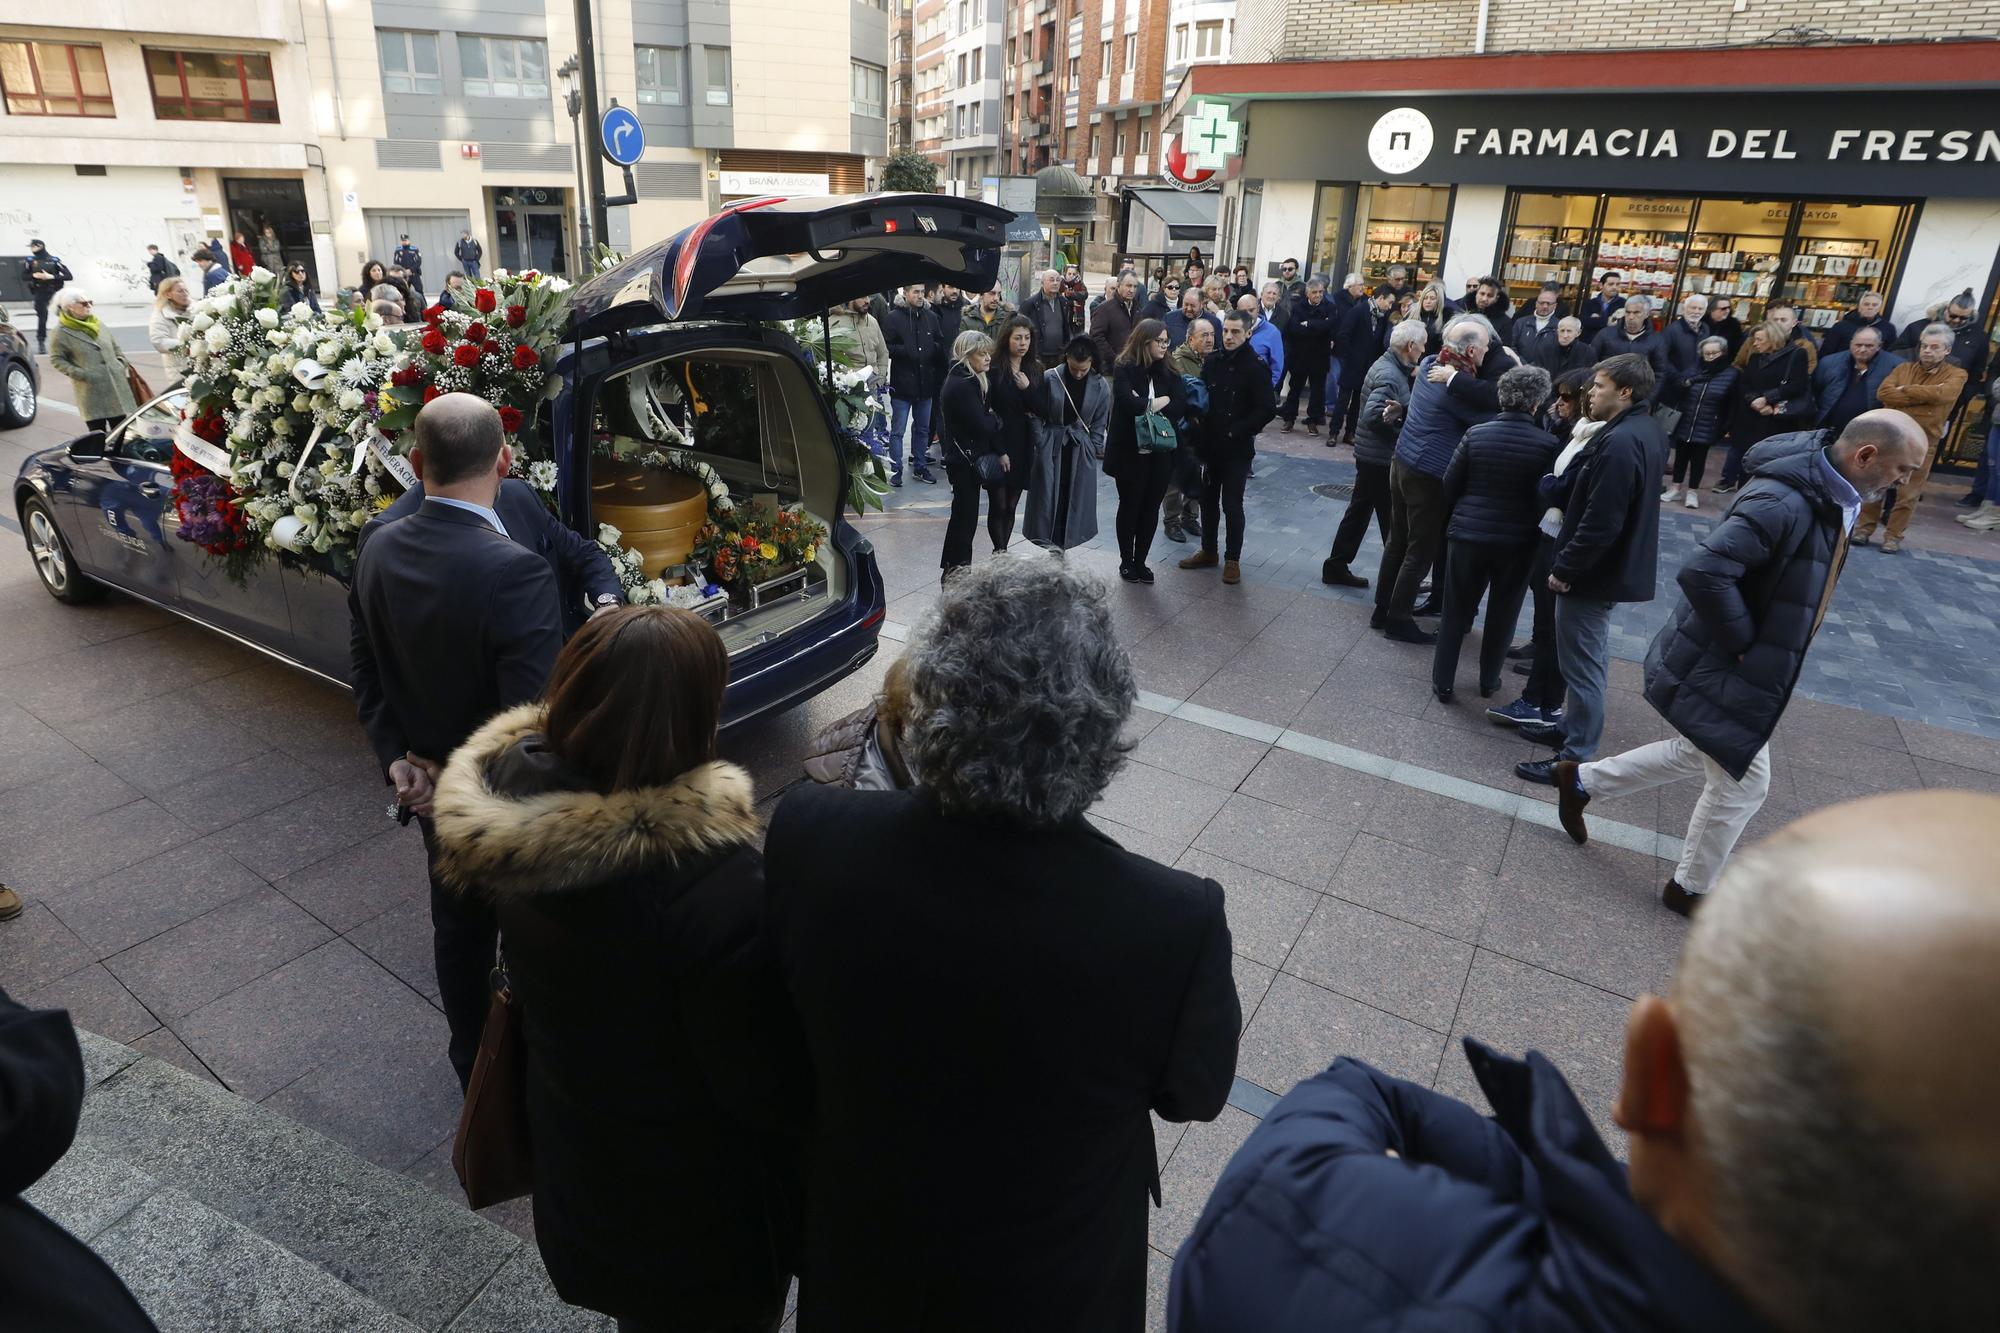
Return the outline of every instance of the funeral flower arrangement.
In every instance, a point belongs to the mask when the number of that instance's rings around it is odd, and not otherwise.
[[[863,358],[857,339],[843,328],[830,325],[824,327],[816,320],[803,319],[779,323],[779,327],[801,345],[814,369],[814,382],[828,399],[838,426],[848,442],[848,503],[859,515],[871,508],[881,510],[890,487],[886,462],[890,408],[887,384]]]
[[[819,545],[826,540],[827,528],[796,504],[760,511],[741,506],[705,524],[694,541],[692,555],[716,583],[731,590],[738,600],[746,600],[751,588],[815,561]]]

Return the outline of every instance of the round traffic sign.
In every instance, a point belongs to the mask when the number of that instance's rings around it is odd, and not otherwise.
[[[631,166],[641,159],[645,146],[645,134],[639,119],[631,109],[620,106],[612,106],[603,113],[600,125],[600,139],[603,156],[618,166]]]

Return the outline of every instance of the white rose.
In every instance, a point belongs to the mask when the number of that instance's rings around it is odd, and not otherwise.
[[[622,531],[607,523],[601,523],[599,529],[598,538],[599,542],[615,545],[619,543],[622,537]]]
[[[383,321],[380,315],[371,311],[365,318],[364,327],[371,332],[380,330],[383,326]]]
[[[288,345],[292,336],[288,331],[274,329],[266,334],[266,341],[274,346],[282,347]]]
[[[645,594],[647,599],[654,604],[665,604],[669,596],[668,588],[663,579],[656,578],[648,582],[645,586]]]
[[[277,475],[281,478],[288,479],[293,475],[294,467],[291,463],[282,461],[277,464],[276,469]]]
[[[221,352],[228,347],[230,340],[229,330],[221,325],[213,325],[205,332],[204,339],[208,347],[215,352]]]
[[[191,321],[193,328],[198,332],[205,331],[214,325],[214,318],[206,312],[200,312],[195,314]]]
[[[232,400],[238,407],[244,407],[249,405],[249,390],[243,387],[238,387],[233,391]]]
[[[286,419],[280,418],[272,421],[271,430],[275,435],[284,436],[289,436],[292,430],[290,422]]]
[[[323,554],[329,551],[333,543],[333,532],[323,529],[312,543],[313,551]]]
[[[358,389],[350,388],[339,395],[338,403],[341,409],[350,412],[359,410],[365,403],[365,395]]]
[[[314,358],[321,363],[329,363],[335,361],[340,355],[340,346],[335,340],[321,341],[314,350]]]
[[[385,333],[378,332],[372,340],[369,345],[376,354],[382,356],[389,356],[394,355],[396,348],[394,341]]]
[[[358,528],[362,526],[368,521],[369,516],[367,509],[357,508],[350,513],[348,520],[351,526]]]
[[[311,396],[304,393],[294,394],[290,405],[292,411],[303,414],[312,411],[313,404]]]
[[[293,305],[286,314],[287,322],[297,324],[304,323],[315,317],[313,312],[308,304],[302,301]]]
[[[258,323],[266,328],[275,328],[280,320],[277,312],[273,309],[266,307],[258,309],[255,313],[255,317]]]

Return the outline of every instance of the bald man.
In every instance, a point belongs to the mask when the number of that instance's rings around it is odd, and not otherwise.
[[[441,765],[474,729],[497,712],[539,696],[563,641],[556,574],[548,562],[511,535],[495,504],[513,461],[497,411],[476,395],[451,392],[426,403],[415,420],[416,444],[424,459],[425,498],[412,514],[363,527],[350,591],[352,683],[359,717],[402,809],[419,820],[428,854],[435,848],[429,816],[433,785]],[[488,976],[495,958],[497,927],[491,905],[445,887],[432,873],[431,901],[437,979],[450,1033],[449,1057],[463,1087],[470,1077],[490,999]]]
[[[1808,648],[1828,609],[1846,555],[1849,533],[1867,501],[1909,478],[1926,459],[1930,441],[1906,413],[1878,408],[1857,416],[1838,434],[1817,430],[1772,437],[1744,456],[1747,484],[1676,577],[1682,593],[1673,613],[1656,636],[1645,660],[1645,697],[1676,732],[1670,738],[1594,762],[1557,761],[1553,771],[1562,826],[1579,845],[1587,841],[1586,805],[1597,796],[1616,797],[1683,780],[1703,781],[1675,873],[1662,890],[1662,904],[1682,915],[1692,914],[1714,883],[1736,842],[1767,797],[1770,773],[1768,743],[1787,704]]]
[[[1464,1050],[1494,1115],[1347,1058],[1293,1088],[1235,1153],[1172,1267],[1167,1326],[1178,1333],[1319,1333],[1334,1329],[1476,1329],[1528,1333],[1974,1333],[2000,1327],[2000,1135],[2000,1040],[1988,1018],[2000,1009],[2000,797],[1930,790],[1873,797],[1810,815],[1741,856],[1691,929],[1669,995],[1640,997],[1629,1013],[1614,1121],[1626,1133],[1630,1173],[1614,1159],[1561,1073],[1538,1052],[1513,1060],[1468,1037]]]

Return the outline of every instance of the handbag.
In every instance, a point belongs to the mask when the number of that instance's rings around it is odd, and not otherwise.
[[[492,999],[455,1137],[451,1161],[471,1208],[476,1210],[533,1193],[532,1157],[526,1103],[526,1063],[519,1002],[513,995],[502,956],[496,959]]]
[[[128,385],[134,397],[135,407],[144,405],[154,397],[154,391],[140,372],[128,362],[126,365]]]
[[[1672,438],[1683,418],[1682,409],[1662,406],[1654,409],[1652,415],[1668,438]]]
[[[1145,452],[1173,452],[1179,445],[1178,435],[1171,421],[1160,413],[1148,412],[1138,417],[1135,428],[1135,438],[1138,449]]]
[[[997,487],[1003,485],[1008,474],[1003,467],[1003,455],[996,453],[985,453],[977,456],[974,462],[975,471],[982,485],[989,487]]]

